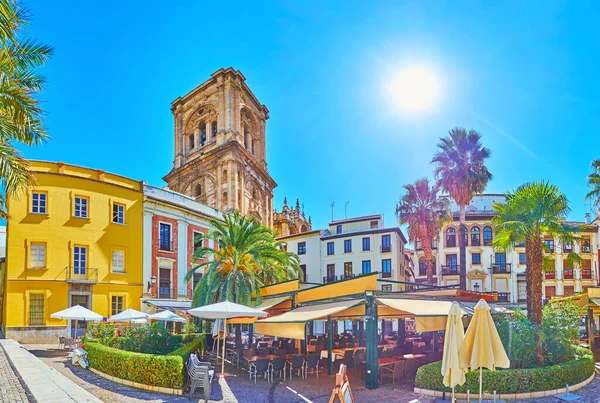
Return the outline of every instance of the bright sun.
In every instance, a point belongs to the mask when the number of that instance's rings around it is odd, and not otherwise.
[[[438,95],[438,84],[435,76],[430,70],[420,67],[413,67],[402,70],[393,80],[390,89],[394,98],[400,107],[411,111],[426,110],[432,107]]]

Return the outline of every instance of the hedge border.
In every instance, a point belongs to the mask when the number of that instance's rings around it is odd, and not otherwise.
[[[595,365],[593,353],[585,348],[577,348],[577,359],[563,363],[541,368],[514,369],[491,371],[483,369],[483,391],[491,394],[494,390],[505,399],[524,398],[526,394],[533,395],[551,391],[554,395],[564,389],[566,384],[570,384],[570,390],[583,386],[593,379],[595,372]],[[441,371],[441,360],[418,368],[415,383],[415,392],[438,396],[443,392],[450,393],[451,389],[443,386]],[[456,392],[463,394],[468,390],[473,391],[479,391],[479,371],[470,371],[467,375],[467,380],[464,385],[455,388]]]
[[[151,386],[172,389],[182,389],[185,382],[184,361],[181,355],[155,355],[132,352],[106,346],[92,340],[85,341],[84,347],[88,353],[88,359],[90,367],[107,375],[124,380]]]

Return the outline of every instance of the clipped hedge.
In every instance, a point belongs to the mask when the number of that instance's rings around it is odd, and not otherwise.
[[[107,374],[121,379],[159,387],[182,389],[184,384],[185,377],[184,370],[184,361],[180,355],[157,355],[138,353],[122,350],[106,346],[94,341],[89,340],[85,342],[85,348],[88,353],[88,359],[90,367]]]
[[[583,348],[577,348],[578,359],[546,367],[521,369],[499,369],[495,371],[483,370],[482,383],[484,392],[491,393],[495,390],[500,394],[510,394],[552,390],[564,388],[566,384],[573,385],[580,383],[592,376],[595,371],[593,352]],[[451,389],[444,386],[441,371],[441,361],[422,366],[418,369],[415,381],[415,387],[425,389],[440,391],[451,391]],[[473,391],[479,391],[479,370],[467,372],[465,385],[455,387],[455,392],[464,393],[468,390]]]

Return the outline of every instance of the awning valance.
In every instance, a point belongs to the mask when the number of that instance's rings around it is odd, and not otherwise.
[[[283,297],[279,297],[266,299],[262,299],[261,303],[259,305],[255,306],[255,309],[262,310],[267,310],[274,307],[279,304],[288,300],[292,297],[288,296],[285,296]]]
[[[177,310],[181,310],[186,311],[192,307],[192,300],[179,300],[157,299],[143,299],[142,302],[152,305],[159,309],[168,310],[173,312]]]
[[[321,319],[325,319],[329,316],[334,315],[363,302],[365,300],[359,299],[350,300],[323,304],[319,304],[301,307],[283,314],[261,320],[255,321],[255,332],[261,334],[299,339],[305,339],[305,324],[309,321]]]
[[[378,298],[378,302],[396,310],[400,314],[404,314],[414,316],[416,327],[418,332],[427,332],[445,330],[447,316],[453,302],[447,301],[425,300]],[[470,313],[461,307],[464,315]]]
[[[273,308],[282,308],[283,310],[289,310],[291,306],[290,299],[292,298],[289,296],[285,296],[283,297],[278,297],[274,298],[262,299],[262,302],[258,305],[254,307],[256,309],[266,311]],[[233,324],[252,324],[256,322],[257,318],[255,317],[249,317],[247,318],[235,318],[228,321],[228,323]],[[270,313],[281,313],[279,309],[274,309],[275,312]],[[282,307],[277,306],[283,303]],[[286,302],[288,304],[283,304]]]

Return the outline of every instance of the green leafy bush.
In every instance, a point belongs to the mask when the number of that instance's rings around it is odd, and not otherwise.
[[[182,389],[184,384],[185,377],[184,368],[184,362],[181,356],[177,355],[159,355],[145,354],[121,350],[107,346],[92,340],[85,341],[85,348],[88,353],[88,358],[90,367],[107,374],[118,378],[148,385],[170,388]]]
[[[531,324],[524,310],[515,309],[512,315],[493,315],[501,339],[511,361],[512,368],[534,368],[538,366],[536,356],[538,335],[541,335],[541,340],[545,366],[571,361],[575,358],[575,346],[578,342],[580,321],[583,313],[581,308],[570,302],[564,302],[545,305],[543,312],[542,327]]]
[[[118,328],[112,323],[101,323],[90,325],[89,329],[91,335],[104,345],[128,351],[151,354],[166,354],[180,347],[184,343],[181,338],[171,334],[168,329],[159,323],[154,323],[149,325],[137,326],[126,325]]]
[[[186,344],[180,348],[168,354],[170,356],[177,356],[181,357],[184,363],[186,363],[191,353],[198,351],[202,354],[204,353],[205,345],[206,335],[202,334],[203,335],[195,335],[196,337],[190,342]]]
[[[93,323],[93,322],[88,325],[88,332],[94,339],[98,339],[102,344],[107,345],[111,345],[112,341],[115,337],[117,328],[115,324],[110,322],[105,322]]]
[[[575,385],[589,378],[595,372],[593,353],[585,348],[575,348],[577,358],[573,360],[560,364],[539,368],[511,369],[500,369],[494,372],[484,369],[482,379],[483,391],[492,394],[494,390],[501,394],[508,394],[550,390],[564,388],[566,384]],[[451,389],[444,386],[441,371],[441,361],[422,366],[418,369],[415,381],[415,387],[424,389],[444,391],[451,391]],[[469,371],[466,376],[467,380],[464,385],[456,387],[455,391],[464,393],[468,390],[473,391],[479,391],[479,371]]]

